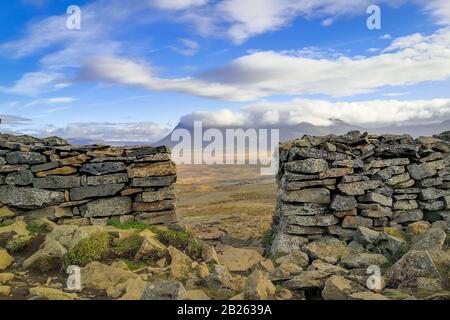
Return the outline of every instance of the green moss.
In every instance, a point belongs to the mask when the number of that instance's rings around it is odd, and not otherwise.
[[[109,234],[106,232],[100,232],[95,234],[94,234],[88,238],[82,240],[64,256],[63,263],[65,268],[71,265],[76,265],[81,267],[85,266],[91,262],[100,260],[109,253]]]
[[[126,259],[121,259],[128,267],[131,271],[134,271],[143,268],[147,266],[145,262],[139,261],[130,260]]]
[[[6,227],[12,224],[12,222],[3,222],[1,223],[0,224],[0,229],[2,227]]]
[[[23,250],[31,243],[32,239],[32,237],[26,236],[16,239],[12,239],[8,241],[6,245],[6,249],[11,253],[15,253],[19,252]]]
[[[143,238],[136,233],[130,236],[125,238],[118,241],[112,246],[112,250],[113,252],[116,256],[131,259],[133,259],[140,247],[143,241]]]
[[[157,235],[159,241],[166,246],[172,246],[182,251],[191,257],[195,259],[200,257],[202,248],[201,246],[190,231],[183,231],[161,230],[156,230],[154,231]]]
[[[57,257],[51,256],[46,256],[37,260],[34,264],[29,267],[32,269],[36,269],[41,271],[45,273],[50,271],[57,270],[61,269],[61,259]]]
[[[116,220],[110,219],[107,224],[118,229],[133,229],[139,231],[147,229],[151,231],[156,234],[159,241],[166,246],[172,246],[182,251],[191,257],[196,258],[201,257],[201,246],[190,231],[181,231],[165,230],[137,221],[130,221],[122,223]]]
[[[272,245],[273,239],[273,233],[271,229],[267,229],[263,234],[261,241],[262,245],[266,248],[270,247]]]
[[[386,297],[392,300],[403,300],[408,298],[411,297],[408,293],[403,292],[399,290],[396,290],[391,289],[384,291],[383,294]]]
[[[43,223],[34,222],[27,224],[27,227],[26,227],[29,232],[35,234],[44,234],[50,232],[48,225],[47,225]]]

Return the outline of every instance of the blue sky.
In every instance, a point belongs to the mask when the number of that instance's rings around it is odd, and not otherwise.
[[[17,0],[1,2],[0,8],[0,114],[3,120],[2,130],[41,135],[57,134],[69,138],[139,141],[155,141],[163,136],[180,121],[202,120],[213,126],[239,125],[260,127],[293,124],[306,121],[319,125],[328,125],[332,117],[355,124],[370,126],[435,122],[450,119],[450,0],[345,1],[341,0],[182,0],[112,1]],[[381,7],[381,30],[369,30],[365,24],[369,16],[366,11],[371,3]],[[71,4],[81,7],[81,30],[66,29],[67,9]]]

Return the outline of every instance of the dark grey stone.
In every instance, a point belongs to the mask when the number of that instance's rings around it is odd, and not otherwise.
[[[8,163],[9,164],[13,165],[24,164],[32,164],[30,165],[45,163],[47,160],[46,156],[38,153],[28,152],[22,152],[16,151],[18,152],[11,152],[6,155],[6,159]]]
[[[48,189],[64,189],[75,188],[80,186],[80,177],[76,176],[49,176],[42,178],[36,178],[33,183],[35,188]]]
[[[24,170],[26,171],[21,171],[8,174],[6,177],[6,184],[10,185],[25,186],[32,184],[34,177],[34,175],[28,170]]]
[[[91,163],[83,165],[80,170],[81,173],[84,173],[97,176],[109,174],[113,173],[122,172],[126,170],[126,166],[124,163],[120,162],[106,162],[102,163]]]
[[[64,193],[62,192],[49,191],[40,189],[24,187],[4,186],[0,186],[0,202],[1,202],[9,206],[25,209],[36,209],[45,207],[58,205],[64,202]]]
[[[126,184],[110,184],[112,185],[90,186],[85,186],[74,188],[70,190],[70,199],[73,201],[77,201],[86,199],[91,198],[112,196],[116,194],[124,188]]]

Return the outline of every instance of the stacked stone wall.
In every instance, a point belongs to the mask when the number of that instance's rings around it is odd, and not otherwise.
[[[431,222],[450,219],[450,143],[436,138],[424,137],[416,139],[406,135],[402,136],[387,135],[377,136],[355,131],[339,137],[333,135],[322,137],[305,136],[301,139],[282,144],[280,148],[280,166],[277,178],[279,192],[277,208],[273,223],[275,237],[272,251],[276,251],[305,243],[329,235],[349,241],[359,234],[358,228],[363,227],[381,231],[385,228],[405,229],[412,223],[424,220]]]
[[[124,221],[136,219],[150,224],[170,224],[178,221],[176,206],[176,196],[173,185],[177,178],[175,165],[171,160],[171,150],[166,147],[139,146],[125,147],[112,147],[104,145],[70,145],[62,139],[56,137],[41,139],[25,136],[0,135],[0,223],[15,216],[36,217],[45,217],[61,223],[94,224],[104,224],[108,218],[115,218]]]

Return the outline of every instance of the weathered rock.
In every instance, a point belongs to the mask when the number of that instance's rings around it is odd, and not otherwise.
[[[422,189],[420,192],[420,196],[421,200],[425,200],[426,201],[430,200],[434,200],[450,195],[450,190],[442,190],[431,187],[431,188]]]
[[[61,192],[49,191],[33,188],[20,188],[12,186],[0,186],[0,202],[10,206],[15,207],[26,209],[33,209],[56,205],[61,204],[64,200],[64,193]]]
[[[2,206],[4,207],[0,207],[0,220],[3,219],[7,219],[15,217],[15,213],[6,206]]]
[[[341,258],[341,263],[344,267],[349,268],[366,268],[372,265],[382,266],[388,262],[387,258],[380,254],[360,253],[351,253],[346,255]]]
[[[77,300],[79,299],[77,295],[73,293],[67,293],[62,291],[58,289],[45,287],[34,287],[29,289],[29,291],[31,295],[37,297],[37,299],[42,300]]]
[[[421,210],[408,210],[406,211],[394,211],[393,216],[393,221],[397,222],[398,223],[415,222],[419,221],[423,219],[423,211]]]
[[[411,279],[419,277],[434,278],[440,278],[440,275],[435,265],[427,251],[420,251],[412,250],[407,253],[388,270],[385,276],[387,280],[387,285],[395,287],[402,283]]]
[[[149,282],[142,295],[141,300],[184,300],[187,295],[186,291],[182,283],[175,281],[167,280],[156,282]]]
[[[307,227],[323,227],[328,226],[335,225],[339,223],[339,220],[333,215],[324,215],[322,216],[300,216],[286,217],[286,221],[290,224],[295,225]]]
[[[176,280],[185,280],[191,277],[192,268],[191,266],[193,262],[191,258],[179,250],[171,246],[167,249],[171,258],[171,262],[170,273],[172,278]]]
[[[6,285],[15,278],[15,275],[12,273],[0,273],[0,285]]]
[[[234,248],[230,246],[225,246],[222,253],[219,256],[219,263],[225,266],[232,272],[243,272],[247,271],[264,259],[256,250],[246,249]]]
[[[420,221],[408,225],[407,230],[408,233],[411,233],[416,235],[424,233],[430,229],[431,229],[432,226],[431,225],[428,221]]]
[[[64,256],[67,252],[66,248],[53,238],[48,237],[45,242],[41,245],[40,249],[27,259],[23,263],[23,267],[27,269],[37,269],[43,271],[55,270],[62,265],[62,261]]]
[[[366,218],[358,216],[354,217],[355,216],[346,216],[342,222],[342,227],[345,228],[355,229],[359,226],[361,226],[369,228],[373,227],[373,220],[369,218]]]
[[[6,154],[6,159],[7,163],[12,165],[25,164],[32,164],[30,165],[45,163],[47,160],[46,156],[38,153],[30,152],[21,152],[17,151],[15,152],[11,152]]]
[[[103,163],[91,163],[83,165],[80,169],[80,172],[88,174],[97,176],[115,173],[122,172],[126,170],[126,166],[124,163],[120,162],[105,162]]]
[[[6,176],[6,181],[5,179],[6,184],[11,185],[23,186],[30,185],[33,181],[34,177],[30,170],[25,170],[23,171],[11,173]]]
[[[133,164],[127,168],[128,176],[130,178],[155,177],[176,175],[176,165],[172,162],[159,162],[157,163],[151,163]]]
[[[302,248],[308,255],[312,259],[319,259],[329,263],[336,264],[342,256],[348,254],[346,243],[337,239],[329,237],[330,238],[324,238],[320,240],[312,242]]]
[[[11,266],[14,261],[15,261],[14,258],[9,255],[6,250],[4,250],[0,249],[0,271],[6,270],[9,266]]]
[[[307,254],[301,251],[297,248],[298,249],[294,249],[288,254],[280,257],[275,260],[277,264],[294,264],[299,266],[303,268],[308,266],[309,264],[309,258]]]
[[[421,180],[427,178],[432,177],[437,174],[437,170],[440,170],[445,168],[445,163],[442,159],[437,161],[424,163],[422,164],[412,164],[408,166],[407,165],[407,169],[413,179],[417,180]]]
[[[132,187],[166,187],[171,185],[175,183],[177,179],[178,178],[174,175],[172,176],[155,177],[137,178],[133,178],[131,183]]]
[[[109,198],[94,200],[90,202],[83,204],[79,206],[80,214],[84,217],[89,217],[87,218],[96,217],[103,217],[120,215],[124,215],[132,212],[132,202],[130,198],[126,197],[117,197],[113,198]]]
[[[396,159],[392,159],[376,160],[371,162],[370,167],[373,168],[383,168],[395,166],[399,166],[408,165],[410,162],[410,160],[406,158],[394,158]]]
[[[306,160],[302,160],[291,162],[285,164],[285,169],[291,172],[293,172],[311,174],[323,172],[328,169],[328,163],[326,160],[320,159],[308,159]]]
[[[136,198],[136,201],[147,202],[154,202],[158,201],[176,199],[176,193],[173,187],[169,187],[165,188],[162,188],[158,190],[154,191],[149,191],[143,192],[139,197],[139,194]]]
[[[276,291],[275,287],[266,277],[261,271],[256,270],[247,278],[244,289],[244,293],[246,298],[252,300],[267,300],[274,296]]]
[[[144,230],[138,234],[144,239],[138,251],[135,256],[135,260],[139,260],[143,259],[148,260],[155,260],[164,256],[167,251],[167,249],[157,238],[156,234],[155,234],[149,230]]]
[[[135,279],[131,279],[126,282],[125,292],[121,297],[119,300],[140,300],[147,285],[147,282],[143,281],[140,277]]]
[[[350,300],[367,300],[371,301],[376,300],[390,300],[390,299],[380,294],[368,291],[363,291],[365,292],[361,292],[350,294],[349,299]]]
[[[274,270],[270,273],[270,279],[273,281],[278,281],[283,280],[285,281],[291,279],[299,274],[303,271],[303,268],[296,264],[292,263],[282,263]]]
[[[136,279],[138,276],[132,272],[124,270],[120,268],[116,268],[103,264],[99,262],[91,262],[86,266],[81,269],[81,283],[83,287],[91,289],[100,290],[107,290],[108,288],[112,288],[121,283],[124,283],[131,279]]]
[[[396,186],[402,183],[404,183],[410,180],[411,178],[409,173],[405,173],[398,175],[394,176],[391,178],[386,180],[385,183],[390,186]]]
[[[44,178],[38,178],[34,179],[33,184],[33,188],[48,189],[66,189],[79,187],[81,184],[80,177],[74,176],[49,176]]]
[[[307,239],[303,237],[286,234],[280,232],[276,234],[273,241],[270,249],[270,253],[275,256],[285,255],[290,253],[294,250],[298,250],[304,244],[308,243]]]
[[[38,177],[40,178],[55,175],[60,175],[62,176],[67,175],[71,175],[77,173],[77,169],[73,167],[68,166],[64,166],[64,167],[57,168],[52,170],[39,172],[35,173],[36,177]]]
[[[418,203],[414,200],[403,200],[401,201],[396,201],[393,206],[393,209],[396,210],[414,210],[419,208]]]
[[[219,264],[219,261],[217,253],[214,247],[208,244],[204,243],[203,245],[202,243],[202,250],[201,255],[203,259],[206,263]]]
[[[315,189],[306,189],[295,191],[288,191],[282,192],[281,197],[282,200],[288,202],[312,203],[323,204],[329,204],[331,201],[330,195],[330,191],[326,189],[322,188]]]
[[[391,166],[377,172],[374,176],[375,179],[387,180],[391,178],[395,175],[399,175],[405,173],[405,169],[406,170],[404,166]]]
[[[70,190],[70,199],[73,201],[77,201],[86,199],[91,198],[104,197],[116,195],[121,190],[125,187],[125,184],[113,184],[109,185],[86,186],[74,188]]]
[[[440,250],[442,249],[446,239],[446,232],[437,228],[433,228],[428,231],[420,235],[416,236],[413,240],[412,247],[411,245],[411,250],[431,250],[436,249]]]
[[[329,169],[319,174],[319,178],[322,179],[338,178],[341,177],[353,174],[353,168],[331,168],[333,169]]]
[[[375,243],[378,238],[379,238],[380,234],[380,232],[361,226],[359,226],[355,235],[355,240],[365,246]]]
[[[128,181],[128,175],[125,173],[118,173],[116,174],[105,175],[99,176],[88,176],[87,179],[87,185],[89,186],[93,186],[110,185],[127,183]]]
[[[321,186],[333,186],[336,184],[336,180],[334,179],[317,180],[301,181],[291,181],[283,179],[282,184],[282,188],[287,191],[291,191],[298,190],[306,188]]]
[[[149,202],[134,202],[133,205],[133,211],[138,212],[150,212],[167,211],[174,210],[176,207],[176,201],[174,200],[161,200],[163,201]]]
[[[379,193],[373,192],[368,192],[367,194],[358,198],[359,201],[364,202],[374,202],[386,207],[392,207],[393,203],[392,197],[388,197]]]
[[[199,289],[195,290],[187,290],[186,296],[186,300],[204,301],[211,300],[211,298],[202,290]]]
[[[310,271],[304,271],[299,275],[283,283],[283,286],[295,290],[303,290],[308,289],[323,288],[327,279],[331,276],[331,272],[316,270]]]
[[[358,292],[365,289],[362,286],[341,276],[333,275],[326,281],[325,286],[321,293],[324,300],[348,300],[348,296],[352,293]]]
[[[226,266],[216,264],[211,267],[211,271],[205,280],[208,288],[216,290],[223,288],[225,288],[233,290],[234,286],[232,282],[232,277],[229,273],[229,272]]]
[[[171,151],[167,146],[149,147],[151,146],[142,146],[144,147],[135,148],[128,150],[126,150],[126,154],[129,158],[130,157],[142,158],[155,155],[162,153],[166,153],[170,155]]]
[[[359,203],[357,208],[361,209],[361,215],[365,217],[374,218],[378,218],[389,217],[389,219],[392,215],[392,209],[388,207],[384,207],[377,203],[369,204],[363,204]]]
[[[354,196],[345,196],[337,195],[335,196],[334,196],[332,201],[331,204],[331,208],[336,211],[345,211],[353,209],[357,207],[357,202]]]
[[[61,167],[62,165],[60,161],[52,161],[54,162],[49,162],[37,165],[35,165],[31,166],[30,170],[34,173],[45,171],[48,171]]]
[[[338,189],[343,193],[351,196],[362,195],[368,190],[372,190],[378,188],[381,184],[381,182],[376,180],[373,180],[369,181],[362,181],[345,184],[338,184]]]

